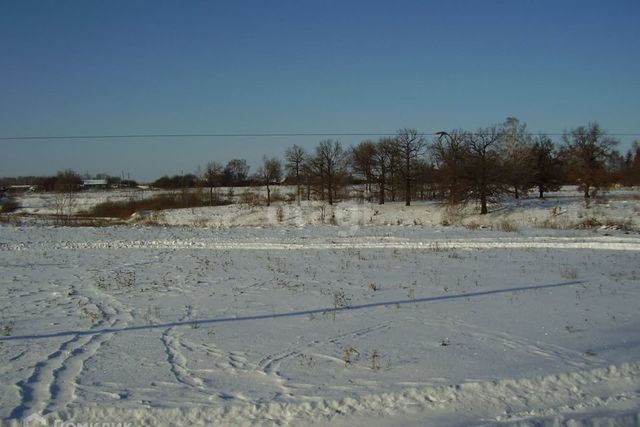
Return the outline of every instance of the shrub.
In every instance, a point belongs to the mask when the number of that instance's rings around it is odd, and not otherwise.
[[[479,222],[475,221],[471,221],[462,225],[467,229],[474,230],[475,230],[479,229],[481,225],[480,224]]]
[[[9,201],[0,205],[0,213],[10,213],[15,211],[20,207],[18,203],[14,201]]]
[[[586,218],[583,220],[575,224],[574,228],[579,229],[587,229],[596,228],[602,226],[602,223],[596,219],[591,217],[592,218]]]
[[[498,225],[500,230],[506,232],[514,232],[518,230],[517,226],[512,222],[510,220],[504,219]]]
[[[266,206],[266,199],[260,195],[250,189],[247,189],[240,194],[240,203],[249,205],[251,207],[262,206]]]
[[[447,204],[441,215],[441,219],[440,223],[444,226],[456,225],[460,225],[464,218],[464,206],[457,204]]]

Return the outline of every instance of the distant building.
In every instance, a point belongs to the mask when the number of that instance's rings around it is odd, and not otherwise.
[[[33,185],[10,185],[6,190],[7,193],[13,193],[11,194],[37,191],[37,186]]]
[[[104,189],[108,188],[108,183],[106,179],[84,179],[82,187],[85,189]]]

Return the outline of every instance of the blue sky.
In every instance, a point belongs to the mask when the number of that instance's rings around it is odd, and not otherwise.
[[[168,133],[354,132],[392,132],[405,126],[427,131],[457,128],[473,129],[502,122],[509,115],[526,122],[531,131],[558,132],[596,120],[609,132],[640,133],[640,4],[637,0],[595,1],[582,0],[320,1],[194,1],[3,0],[0,5],[0,136]],[[223,163],[234,157],[243,157],[256,167],[263,155],[279,156],[293,143],[312,148],[321,137],[290,138],[237,138],[102,140],[0,141],[3,160],[0,164],[0,176],[53,173],[67,167],[83,172],[130,173],[132,178],[147,180],[166,174],[190,172],[214,159]],[[357,143],[361,137],[338,137],[345,144]],[[625,151],[636,137],[621,137]]]

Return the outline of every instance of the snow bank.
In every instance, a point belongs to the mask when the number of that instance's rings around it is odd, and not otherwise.
[[[469,382],[456,385],[410,389],[400,393],[386,393],[336,400],[322,400],[296,404],[275,402],[239,405],[221,408],[202,407],[175,409],[152,408],[120,409],[99,406],[52,413],[47,417],[78,423],[94,420],[129,422],[133,425],[219,425],[223,426],[266,425],[398,425],[397,419],[404,425],[483,425],[482,420],[491,420],[490,425],[502,424],[523,426],[556,425],[603,425],[635,425],[640,419],[640,363],[627,363],[619,366],[530,378],[480,382]]]

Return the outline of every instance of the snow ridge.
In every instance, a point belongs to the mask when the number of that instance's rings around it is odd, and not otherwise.
[[[239,242],[223,241],[213,238],[143,240],[133,240],[85,241],[81,242],[67,241],[53,243],[49,242],[21,242],[0,244],[0,251],[21,251],[41,249],[56,250],[129,249],[195,249],[218,250],[263,250],[270,251],[279,250],[283,251],[304,249],[313,250],[358,249],[405,249],[438,251],[458,249],[469,250],[508,248],[517,249],[579,249],[629,251],[640,251],[640,240],[633,238],[605,237],[570,238],[556,237],[527,237],[495,238],[491,239],[475,238],[441,240],[379,239],[375,241],[364,238],[349,238],[328,240],[324,239],[310,239],[300,243],[283,241]]]
[[[340,423],[348,420],[353,426],[353,420],[358,417],[382,419],[387,416],[417,413],[455,413],[464,418],[462,424],[487,425],[516,422],[520,425],[529,425],[526,419],[536,419],[538,424],[541,417],[558,420],[560,414],[574,413],[578,415],[584,412],[615,415],[619,411],[633,411],[624,420],[634,419],[634,409],[640,407],[640,361],[591,370],[531,378],[466,383],[455,385],[411,389],[397,393],[388,393],[336,400],[322,400],[299,403],[272,402],[264,404],[247,404],[218,408],[204,407],[173,409],[148,408],[132,410],[100,407],[78,409],[51,414],[52,419],[58,417],[65,420],[80,422],[84,420],[114,420],[131,422],[135,425],[185,425],[190,423],[224,425],[291,425]]]

